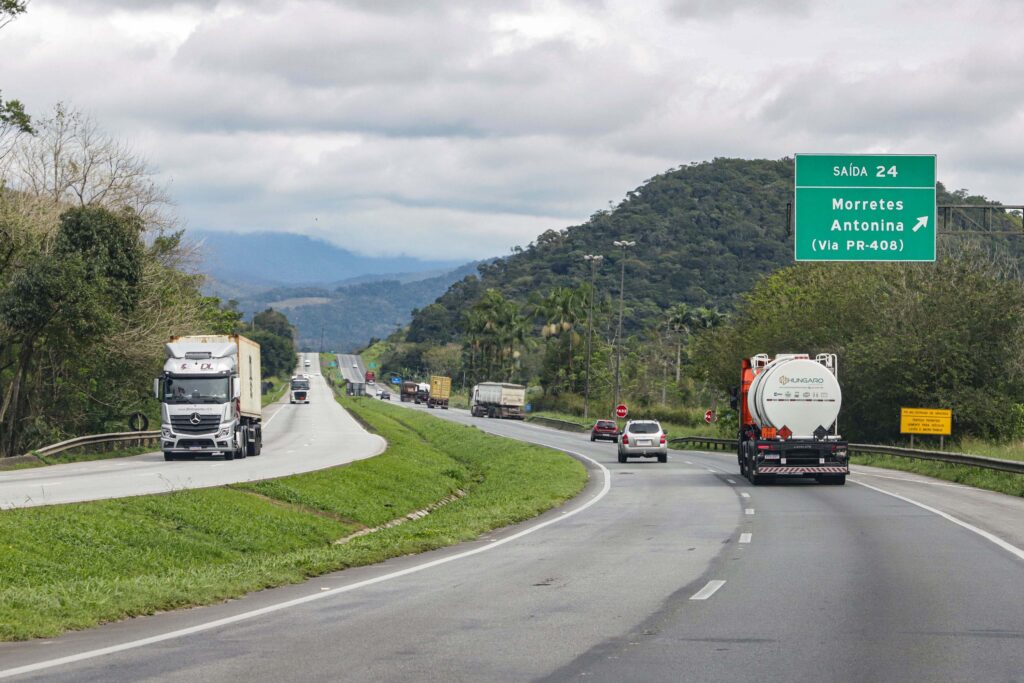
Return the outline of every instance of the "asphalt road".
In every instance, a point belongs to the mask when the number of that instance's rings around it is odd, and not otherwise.
[[[360,355],[352,354],[337,354],[338,367],[347,382],[359,384],[364,383],[367,369]]]
[[[737,476],[731,458],[718,454],[673,451],[668,462],[616,462],[614,445],[513,421],[474,420],[461,410],[435,411],[438,416],[589,456],[591,479],[585,492],[571,503],[540,518],[452,548],[316,578],[304,584],[259,593],[226,604],[132,620],[48,641],[0,645],[4,671],[35,663],[44,667],[23,673],[39,680],[112,681],[132,680],[493,681],[548,680],[650,681],[707,680],[736,681],[1010,681],[1024,678],[1024,556],[934,512],[866,486],[831,487],[806,484],[753,487]],[[1024,503],[993,493],[991,506],[971,494],[977,518],[1008,514],[1017,530],[1024,526]],[[941,497],[955,508],[962,491],[946,487]],[[893,480],[900,487],[923,490],[927,484]]]
[[[311,361],[311,391],[309,404],[289,404],[287,398],[264,409],[264,445],[260,456],[242,460],[226,461],[211,459],[165,462],[160,452],[124,458],[75,463],[0,473],[0,508],[6,509],[158,493],[264,479],[320,469],[373,456],[383,451],[386,445],[382,438],[368,433],[334,401],[330,390],[320,373],[316,354],[305,354]]]

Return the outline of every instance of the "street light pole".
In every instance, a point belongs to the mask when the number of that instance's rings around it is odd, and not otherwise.
[[[588,254],[583,258],[591,264],[591,286],[588,317],[588,328],[587,347],[585,392],[584,420],[589,419],[590,375],[592,344],[592,330],[596,269],[599,263],[603,260],[603,256]]]
[[[635,246],[636,241],[614,241],[612,245],[623,250],[620,274],[620,302],[618,323],[616,337],[615,393],[615,406],[619,405],[621,401],[621,361],[622,331],[624,300],[624,269],[626,257],[626,249]]]

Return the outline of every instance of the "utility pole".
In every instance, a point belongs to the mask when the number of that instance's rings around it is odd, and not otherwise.
[[[622,331],[624,300],[624,269],[627,249],[635,246],[636,241],[613,241],[614,246],[623,250],[621,262],[620,281],[620,302],[618,322],[616,337],[615,393],[615,406],[619,405],[621,401],[621,363]]]
[[[592,346],[593,308],[594,304],[596,268],[603,259],[603,255],[598,255],[586,254],[583,258],[591,264],[591,285],[588,318],[587,353],[586,366],[584,420],[589,419],[590,377]]]

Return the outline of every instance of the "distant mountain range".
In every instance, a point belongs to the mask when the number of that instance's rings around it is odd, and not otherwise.
[[[410,321],[414,311],[432,302],[457,281],[476,273],[481,262],[470,263],[421,260],[409,257],[381,258],[361,256],[320,240],[286,233],[235,233],[191,231],[186,236],[198,244],[203,263],[201,269],[207,276],[203,292],[226,301],[233,299],[247,316],[270,307],[282,311],[297,328],[299,348],[319,351],[322,335],[325,351],[348,352],[362,347],[373,337],[382,338]]]
[[[443,261],[423,260],[408,256],[386,257],[371,257],[363,256],[318,239],[287,233],[245,233],[202,231],[189,231],[185,237],[197,243],[203,263],[202,270],[217,282],[261,285],[267,288],[275,286],[350,282],[357,278],[407,275],[428,272],[437,275],[462,265],[462,260]]]

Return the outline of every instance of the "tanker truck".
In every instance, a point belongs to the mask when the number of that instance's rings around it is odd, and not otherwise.
[[[165,345],[166,357],[163,374],[154,380],[154,392],[161,405],[161,447],[166,461],[199,455],[220,456],[227,460],[260,455],[262,445],[260,345],[240,335],[206,335],[202,336],[175,336]]]
[[[837,419],[843,397],[837,377],[837,360],[835,354],[818,354],[812,359],[808,354],[780,354],[773,358],[764,353],[742,360],[741,383],[733,398],[733,407],[739,411],[738,458],[740,473],[756,485],[781,477],[813,478],[821,483],[843,485],[849,471],[847,442],[842,440],[838,432]]]

